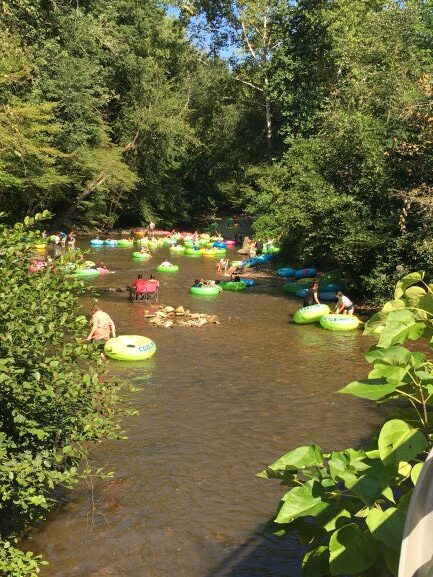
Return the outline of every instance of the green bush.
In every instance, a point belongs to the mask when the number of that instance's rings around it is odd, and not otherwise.
[[[279,479],[290,488],[281,501],[272,526],[273,532],[280,536],[296,533],[299,541],[307,548],[303,561],[303,573],[304,577],[341,576],[396,576],[406,514],[412,493],[427,454],[432,445],[433,365],[428,355],[422,352],[413,352],[402,345],[407,341],[423,338],[430,340],[433,334],[433,286],[424,281],[424,272],[408,274],[397,283],[393,299],[366,323],[365,333],[378,339],[377,345],[364,355],[373,368],[366,379],[350,383],[338,392],[381,403],[393,401],[393,407],[379,433],[366,447],[325,453],[316,445],[300,447],[289,452],[258,475],[262,477]]]
[[[32,256],[32,243],[40,240],[40,234],[31,230],[34,223],[49,214],[43,214],[11,227],[0,225],[0,282],[2,288],[0,302],[0,542],[0,572],[27,577],[37,573],[38,559],[22,552],[13,544],[28,523],[44,518],[54,503],[53,490],[56,486],[71,487],[78,479],[77,466],[80,459],[86,452],[86,442],[118,437],[120,416],[128,409],[122,398],[124,387],[103,377],[103,364],[93,346],[82,342],[86,329],[86,318],[81,314],[77,296],[84,291],[83,284],[67,276],[79,257],[78,251],[72,251],[54,260],[53,265],[37,273],[30,274],[27,269]]]

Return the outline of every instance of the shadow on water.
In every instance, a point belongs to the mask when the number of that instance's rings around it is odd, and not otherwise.
[[[205,577],[301,577],[300,565],[301,561],[301,554],[298,546],[294,538],[288,538],[280,539],[276,537],[262,535],[263,527],[257,527],[257,531],[252,534],[244,543],[208,572]]]

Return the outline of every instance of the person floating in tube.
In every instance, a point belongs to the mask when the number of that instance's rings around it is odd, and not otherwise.
[[[304,307],[313,305],[317,304],[321,304],[318,297],[318,293],[319,285],[317,281],[314,281],[312,285],[307,291],[305,298],[304,296],[304,301],[303,305]]]
[[[334,312],[337,314],[342,314],[353,315],[354,309],[354,305],[352,301],[348,297],[344,295],[342,291],[337,291],[335,295],[339,298]]]

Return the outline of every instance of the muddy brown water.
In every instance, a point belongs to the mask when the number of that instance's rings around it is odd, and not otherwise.
[[[89,485],[83,482],[67,496],[50,518],[32,531],[27,547],[48,559],[50,564],[40,572],[43,577],[284,577],[299,575],[296,548],[260,536],[261,529],[275,509],[283,490],[276,481],[259,479],[254,474],[297,445],[316,443],[327,449],[343,448],[360,442],[378,422],[380,417],[375,406],[334,392],[367,372],[362,354],[371,344],[360,332],[335,334],[314,326],[296,326],[288,320],[300,302],[283,294],[280,288],[260,278],[257,286],[239,293],[225,292],[214,298],[194,297],[187,290],[195,277],[215,278],[215,259],[169,255],[168,249],[155,250],[151,261],[141,264],[131,259],[132,249],[105,248],[90,251],[89,259],[102,259],[116,273],[99,278],[92,284],[98,289],[124,286],[140,272],[149,273],[165,258],[181,265],[178,274],[159,274],[161,305],[184,305],[193,311],[218,314],[222,325],[197,328],[158,329],[148,325],[142,317],[146,304],[130,304],[125,294],[100,291],[100,303],[116,322],[118,334],[143,334],[156,341],[158,349],[152,360],[136,363],[109,362],[109,374],[131,380],[141,389],[132,398],[141,415],[124,420],[128,440],[102,443],[91,448],[90,463],[115,471],[115,477]],[[82,299],[86,314],[90,307],[91,297]]]

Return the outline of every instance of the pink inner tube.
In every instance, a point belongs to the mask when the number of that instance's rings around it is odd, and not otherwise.
[[[226,245],[233,246],[237,243],[233,240],[225,240],[223,241]]]
[[[110,271],[108,269],[100,267],[97,267],[97,271],[101,274],[108,274]]]
[[[170,231],[155,230],[149,234],[153,235],[157,237],[160,236],[168,236],[170,235]]]
[[[34,260],[30,262],[32,263],[28,266],[28,272],[37,272],[44,269],[46,265],[45,261],[39,260]]]

